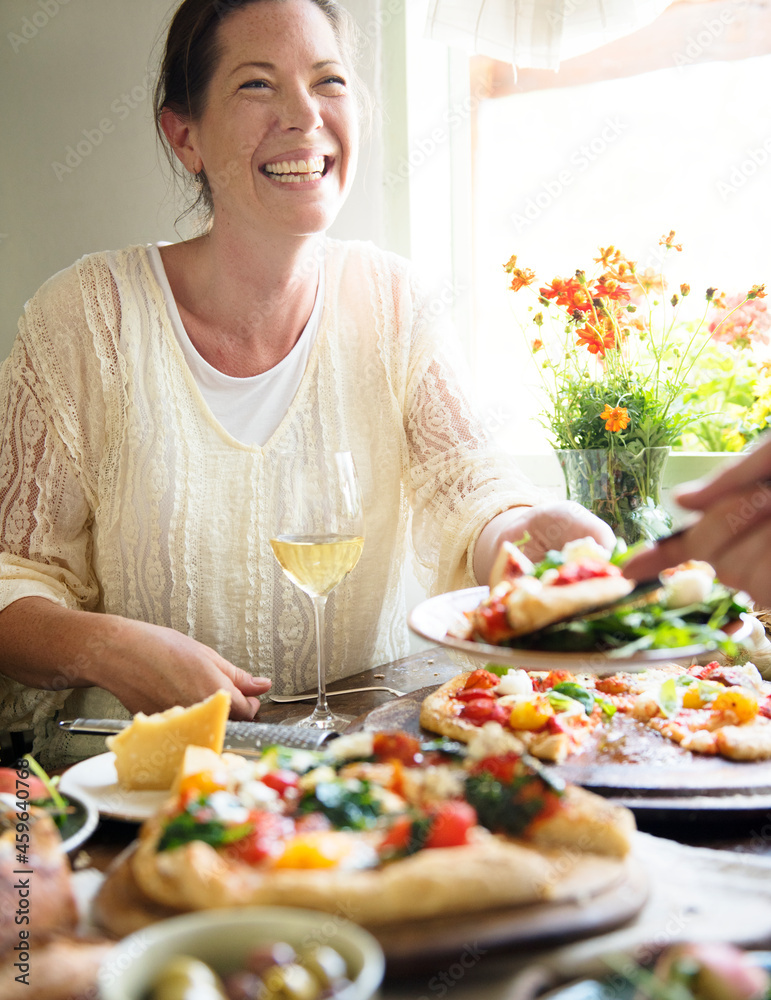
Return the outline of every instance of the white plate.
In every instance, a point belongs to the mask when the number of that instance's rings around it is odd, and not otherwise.
[[[487,644],[456,638],[448,634],[449,630],[459,630],[466,621],[463,613],[472,610],[488,595],[488,587],[481,586],[438,595],[417,605],[408,616],[408,625],[419,636],[473,660],[536,670],[549,670],[562,669],[574,672],[601,675],[612,674],[620,670],[636,672],[644,670],[653,664],[665,662],[688,662],[710,651],[705,645],[697,645],[675,649],[658,649],[640,652],[628,657],[615,656],[607,652],[579,652],[563,653],[548,651],[531,651]],[[745,620],[731,637],[739,643],[751,633],[751,623]]]
[[[102,816],[139,823],[152,815],[161,807],[169,795],[169,791],[127,791],[118,786],[114,752],[108,752],[97,756],[83,760],[69,768],[61,777],[59,787],[63,794],[80,793],[91,799]]]

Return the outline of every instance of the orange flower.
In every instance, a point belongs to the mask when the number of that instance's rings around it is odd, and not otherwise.
[[[591,354],[604,356],[608,350],[615,347],[615,333],[612,327],[607,328],[603,333],[590,326],[586,326],[577,331],[577,344],[580,346],[585,346]]]
[[[530,285],[536,278],[536,274],[532,270],[515,268],[509,273],[512,273],[512,279],[510,287],[513,291],[518,291],[522,288]]]
[[[604,297],[613,300],[628,300],[630,297],[628,290],[609,274],[605,273],[599,278],[595,286],[593,293],[595,297]]]
[[[517,255],[513,255],[506,264],[503,265],[504,269],[507,273],[511,273],[515,269],[517,260]]]
[[[535,353],[544,348],[543,342],[540,338],[536,338],[532,341],[531,348],[532,352]]]
[[[556,300],[556,304],[565,307],[571,314],[575,311],[587,312],[592,310],[592,301],[583,284],[577,278],[564,279],[555,277],[550,285],[539,289],[540,294],[543,298]]]
[[[682,251],[682,245],[674,243],[675,230],[671,230],[668,235],[664,236],[659,240],[659,244],[669,249],[674,249],[678,251]]]
[[[626,428],[630,422],[627,409],[623,407],[612,407],[607,403],[604,410],[600,416],[600,419],[605,420],[605,429],[611,432],[617,432]]]

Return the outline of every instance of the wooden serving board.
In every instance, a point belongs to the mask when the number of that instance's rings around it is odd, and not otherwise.
[[[553,901],[463,915],[401,922],[397,925],[368,928],[379,941],[386,955],[388,975],[409,975],[462,954],[471,945],[486,952],[504,948],[508,954],[526,953],[532,949],[606,932],[630,921],[642,908],[648,897],[648,881],[642,865],[633,858],[622,860],[591,856],[579,861],[556,888]],[[119,938],[166,918],[178,915],[180,911],[162,906],[145,896],[134,880],[131,864],[133,845],[116,860],[94,901],[92,915],[94,922],[107,933]]]
[[[649,799],[659,809],[663,800],[687,801],[698,798],[700,807],[721,808],[720,801],[725,800],[727,808],[758,808],[766,796],[771,803],[771,762],[735,762],[712,756],[695,754],[683,749],[631,718],[621,716],[614,719],[610,727],[598,727],[579,753],[562,765],[546,765],[567,781],[587,787],[614,798],[623,797],[625,804],[630,805],[630,795],[642,808]],[[420,727],[420,707],[425,697],[439,685],[420,689],[376,708],[355,721],[348,729],[400,729],[424,737],[432,735]]]

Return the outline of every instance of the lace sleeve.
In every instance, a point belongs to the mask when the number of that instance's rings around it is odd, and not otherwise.
[[[413,512],[413,538],[419,579],[431,594],[477,585],[472,569],[473,547],[479,532],[493,516],[514,506],[537,503],[543,495],[507,457],[492,447],[488,435],[464,387],[469,381],[452,330],[432,320],[431,311],[418,303],[414,316],[412,353],[405,408],[405,425],[410,451],[410,483]]]

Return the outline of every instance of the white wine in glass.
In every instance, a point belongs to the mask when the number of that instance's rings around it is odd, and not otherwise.
[[[351,719],[331,713],[327,702],[324,651],[324,613],[327,596],[357,564],[364,544],[362,504],[352,457],[349,452],[310,451],[284,452],[278,456],[274,473],[271,507],[271,546],[277,561],[288,578],[312,599],[314,611],[318,681],[317,703],[311,715],[293,724],[318,729],[342,729]]]

